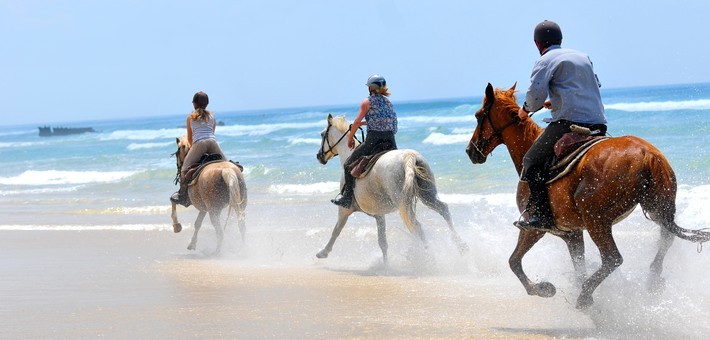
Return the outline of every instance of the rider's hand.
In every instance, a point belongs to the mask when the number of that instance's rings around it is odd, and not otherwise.
[[[348,137],[348,139],[347,144],[350,149],[353,149],[355,147],[354,138],[350,137]]]
[[[529,118],[529,113],[524,110],[524,107],[520,107],[519,111],[518,112],[518,117],[519,117],[521,121],[523,121]]]
[[[552,105],[551,107],[551,102],[549,99],[545,101],[543,105],[546,109],[551,109]]]

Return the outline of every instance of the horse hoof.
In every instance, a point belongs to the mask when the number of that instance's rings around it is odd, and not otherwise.
[[[589,308],[593,303],[593,297],[589,296],[580,295],[577,301],[577,303],[576,308],[582,310]]]
[[[324,251],[322,251],[318,253],[317,252],[316,257],[320,259],[325,258],[329,257],[328,256],[328,253]]]
[[[553,297],[556,293],[556,289],[554,285],[548,282],[541,282],[535,286],[535,290],[536,294],[537,295],[541,297]]]
[[[180,223],[175,223],[177,224],[173,224],[174,233],[179,233],[182,229],[182,227]]]

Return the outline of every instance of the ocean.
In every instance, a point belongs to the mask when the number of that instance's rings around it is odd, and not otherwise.
[[[341,168],[338,158],[323,166],[315,159],[328,113],[354,119],[358,105],[226,112],[215,112],[217,120],[224,123],[215,133],[227,157],[244,165],[249,201],[246,211],[247,237],[242,244],[234,221],[229,221],[223,254],[215,263],[208,255],[215,246],[214,231],[206,220],[195,252],[186,250],[196,212],[192,207],[177,210],[185,231],[173,235],[168,197],[176,190],[175,138],[184,134],[184,121],[189,109],[178,115],[132,119],[94,120],[57,125],[72,127],[92,127],[98,132],[67,136],[39,137],[36,125],[0,126],[0,230],[13,238],[34,239],[32,231],[43,232],[86,252],[94,252],[98,245],[71,244],[72,235],[103,235],[109,240],[122,232],[136,241],[132,249],[143,262],[162,263],[167,256],[179,267],[187,260],[206,258],[205,263],[187,263],[193,268],[207,266],[255,266],[259,268],[315,268],[329,272],[393,278],[395,285],[412,285],[411,278],[459,287],[471,298],[479,294],[478,289],[511,301],[523,301],[526,306],[551,306],[547,299],[528,297],[506,263],[518,236],[512,224],[519,216],[514,202],[517,175],[506,149],[500,145],[483,165],[472,165],[464,151],[475,127],[474,112],[480,107],[484,86],[469,98],[400,102],[393,98],[399,120],[398,147],[418,150],[431,163],[441,199],[449,204],[455,227],[472,251],[462,256],[455,250],[443,219],[420,203],[417,211],[428,242],[426,247],[406,230],[397,213],[387,217],[390,263],[383,267],[374,219],[360,213],[352,216],[327,260],[314,258],[327,242],[336,219],[337,208],[328,201],[337,194]],[[558,335],[608,338],[643,335],[700,338],[710,335],[710,328],[705,321],[710,298],[705,279],[710,257],[700,246],[677,239],[666,258],[667,289],[661,297],[650,297],[643,286],[655,252],[659,227],[645,219],[639,208],[613,230],[625,263],[597,288],[595,309],[572,327],[598,327],[590,333],[551,332]],[[710,182],[710,83],[602,90],[610,136],[635,135],[650,141],[665,154],[678,176],[677,221],[681,227],[693,229],[710,227]],[[553,237],[546,237],[525,256],[524,265],[532,280],[549,280],[558,286],[556,306],[563,305],[572,313],[578,292],[564,243]],[[585,235],[588,272],[599,266],[599,254],[590,239]],[[23,269],[7,261],[0,268],[7,271],[24,273]],[[507,315],[486,316],[506,328]],[[540,125],[550,112],[542,111],[533,116]],[[438,291],[434,294],[456,299],[456,291]],[[157,248],[148,253],[135,250],[146,243]],[[185,244],[176,248],[173,242],[154,243],[162,237]],[[552,321],[560,330],[567,329],[564,320]],[[50,248],[45,257],[63,256]],[[157,253],[165,253],[162,260],[149,260]],[[62,265],[78,269],[81,261]],[[71,253],[64,245],[60,254]]]
[[[166,216],[167,198],[176,188],[172,181],[176,172],[175,159],[169,156],[175,151],[175,137],[183,135],[185,114],[135,119],[73,122],[64,126],[77,127],[91,126],[98,132],[67,136],[39,137],[37,126],[0,126],[0,218],[0,229],[163,229],[170,223]],[[357,105],[230,112],[216,112],[216,118],[225,124],[217,128],[217,136],[227,156],[244,164],[251,205],[291,202],[312,204],[324,210],[334,210],[328,200],[336,195],[340,171],[339,163],[335,160],[324,166],[319,164],[315,157],[328,113],[353,119],[357,112]],[[683,211],[700,203],[707,203],[710,180],[710,122],[710,83],[603,90],[610,136],[635,135],[650,141],[666,155],[677,174],[679,186],[679,218],[688,218],[690,227],[708,219],[706,215],[684,216]],[[484,165],[472,165],[463,152],[476,124],[473,114],[480,106],[481,96],[469,98],[398,103],[394,97],[400,128],[397,138],[400,148],[416,149],[428,159],[435,174],[441,197],[448,203],[486,210],[499,205],[511,206],[517,176],[505,148],[501,145]],[[542,111],[534,116],[537,122],[550,115]]]

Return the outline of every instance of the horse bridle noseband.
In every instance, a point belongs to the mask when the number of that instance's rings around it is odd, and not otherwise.
[[[336,153],[332,151],[348,134],[352,128],[352,124],[348,126],[348,130],[334,143],[336,144],[331,145],[327,137],[330,129],[333,125],[329,122],[328,126],[323,134],[321,144],[321,149],[322,151],[326,142],[329,148],[329,149],[322,154],[324,155],[332,152],[335,156],[339,155]],[[361,133],[361,137],[364,142],[364,134],[363,130],[360,126],[359,129]],[[361,143],[361,141],[355,136],[354,138]]]
[[[481,117],[477,118],[477,123],[480,128],[485,117],[490,124],[492,131],[493,129],[493,134],[484,140],[482,140],[482,135],[483,134],[479,133],[478,139],[474,145],[473,143],[474,148],[482,155],[484,155],[483,150],[494,137],[496,137],[502,140],[502,134],[506,128],[512,125],[520,122],[520,118],[516,115],[510,121],[499,128],[495,127],[490,117],[490,112],[493,105],[493,101],[490,101],[490,103],[486,103],[484,107],[483,113]]]

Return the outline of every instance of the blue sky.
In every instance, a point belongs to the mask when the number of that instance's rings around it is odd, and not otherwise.
[[[5,106],[1,125],[59,123],[88,120],[188,114],[193,93],[202,89],[211,96],[210,108],[217,112],[275,108],[351,104],[355,107],[366,94],[365,79],[374,72],[386,76],[395,101],[481,96],[487,83],[506,88],[517,81],[523,91],[529,82],[530,69],[538,56],[532,40],[533,27],[543,19],[557,20],[564,32],[563,46],[589,53],[604,88],[710,82],[707,16],[710,11],[710,1],[473,1],[389,1],[385,0],[335,1],[66,1],[0,0],[0,31],[4,40],[0,61],[0,99]]]

